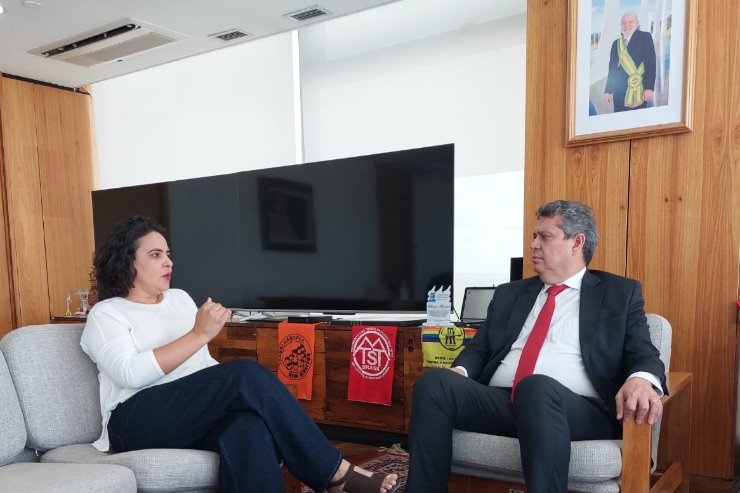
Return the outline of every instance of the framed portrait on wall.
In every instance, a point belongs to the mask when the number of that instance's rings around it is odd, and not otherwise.
[[[263,249],[269,250],[307,252],[316,252],[315,226],[313,198],[313,189],[311,185],[294,181],[276,178],[260,177],[258,181],[260,216]]]
[[[692,96],[694,73],[696,0],[569,0],[568,39],[568,88],[566,145],[570,146],[686,131],[691,130]]]

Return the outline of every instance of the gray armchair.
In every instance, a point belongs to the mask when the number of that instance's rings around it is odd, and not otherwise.
[[[209,451],[182,449],[148,449],[117,453],[100,453],[90,444],[101,434],[102,420],[100,413],[98,370],[79,345],[83,324],[50,324],[24,327],[13,331],[0,340],[0,350],[5,359],[0,362],[0,390],[13,390],[14,401],[7,406],[0,397],[0,419],[7,414],[20,424],[16,433],[0,434],[0,445],[6,441],[15,447],[0,447],[0,466],[6,462],[4,455],[20,452],[24,446],[35,451],[25,454],[20,460],[40,460],[41,464],[19,464],[0,467],[0,491],[91,491],[128,491],[113,481],[112,475],[118,471],[120,482],[141,493],[172,492],[206,493],[217,491],[219,459],[217,454]],[[49,475],[51,484],[56,478],[58,487],[47,489],[38,487],[38,482],[30,473]],[[300,492],[300,483],[284,470],[287,492]],[[6,359],[9,377],[2,377]],[[4,483],[12,481],[13,488],[3,489]],[[103,477],[102,488],[94,481]],[[59,484],[59,477],[69,482]]]
[[[639,493],[663,491],[676,491],[688,493],[689,488],[691,375],[687,373],[668,372],[670,359],[672,330],[667,320],[659,315],[648,314],[647,318],[652,342],[656,347],[666,368],[669,394],[662,398],[665,412],[662,424],[664,439],[658,456],[658,440],[661,423],[652,426],[630,422],[624,425],[623,440],[603,440],[577,441],[572,443],[568,486],[569,491],[584,493]],[[503,492],[525,492],[518,439],[457,430],[454,429],[452,473],[449,485],[450,493],[466,493],[470,491]],[[654,473],[656,466],[664,472]]]

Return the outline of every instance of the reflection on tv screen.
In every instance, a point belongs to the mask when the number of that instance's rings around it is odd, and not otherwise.
[[[432,286],[449,285],[453,280],[454,145],[439,146],[214,176],[92,192],[96,244],[102,240],[113,225],[131,214],[152,216],[166,227],[174,264],[172,286],[186,290],[199,305],[209,296],[230,307],[257,310],[280,311],[365,312],[369,311],[424,312],[427,292]]]

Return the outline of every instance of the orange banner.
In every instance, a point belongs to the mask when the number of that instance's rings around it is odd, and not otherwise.
[[[293,384],[297,386],[297,398],[305,400],[312,400],[312,395],[315,355],[315,329],[318,324],[311,324],[280,322],[278,326],[278,378],[285,384]]]

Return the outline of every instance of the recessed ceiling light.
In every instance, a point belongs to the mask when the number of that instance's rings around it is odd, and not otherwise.
[[[5,8],[1,3],[0,5],[0,15],[4,14],[6,9]]]
[[[25,7],[34,8],[40,7],[44,4],[42,2],[34,0],[24,0],[20,3]]]

